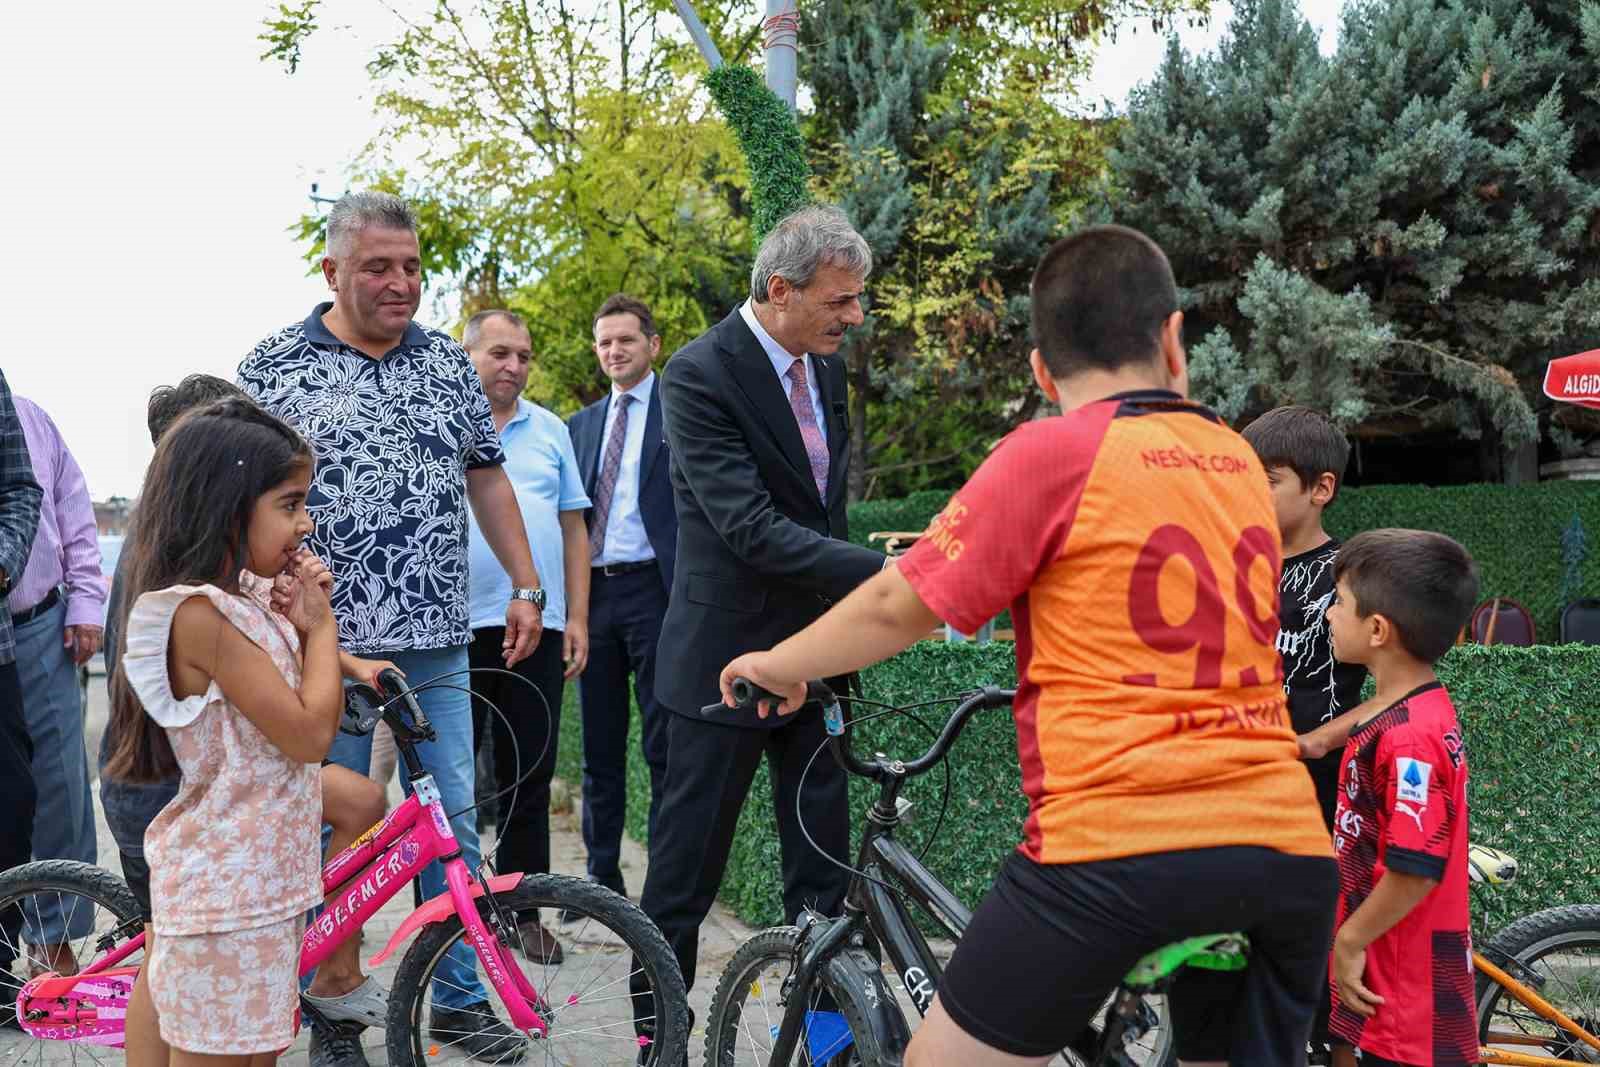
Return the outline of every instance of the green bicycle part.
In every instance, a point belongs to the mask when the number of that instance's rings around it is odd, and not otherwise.
[[[1123,984],[1131,989],[1138,990],[1154,986],[1186,967],[1217,971],[1239,971],[1247,967],[1248,939],[1241,932],[1198,936],[1169,944],[1143,957],[1130,971]]]

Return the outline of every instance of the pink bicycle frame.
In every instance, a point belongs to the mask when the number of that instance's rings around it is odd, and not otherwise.
[[[443,859],[448,892],[430,900],[408,917],[371,964],[381,963],[420,928],[456,914],[515,1027],[545,1037],[549,1025],[538,1012],[539,996],[520,968],[513,964],[509,951],[485,926],[474,902],[484,889],[467,870],[432,777],[426,774],[414,781],[412,795],[323,868],[323,891],[328,905],[310,923],[303,938],[299,972],[303,976],[313,971],[434,859]],[[98,988],[108,980],[131,987],[134,968],[111,969],[145,945],[142,932],[73,976],[45,976],[26,983],[18,997],[19,1018],[30,1033],[40,1038],[121,1046],[126,994]],[[29,1002],[66,998],[68,1007],[51,1007],[46,1018],[28,1020]],[[491,892],[508,891],[522,881],[520,872],[488,879]]]
[[[506,948],[486,929],[474,901],[484,890],[467,870],[432,776],[424,776],[413,783],[413,793],[370,832],[332,859],[323,870],[323,890],[329,904],[308,926],[303,942],[299,974],[311,973],[433,860],[443,859],[448,892],[424,904],[404,922],[372,964],[381,963],[419,927],[442,919],[452,912],[459,916],[483,967],[485,976],[498,992],[515,1028],[545,1036],[548,1025],[535,1009],[539,996],[519,967],[512,964]],[[506,874],[491,880],[491,890],[507,889],[521,881],[521,874]]]

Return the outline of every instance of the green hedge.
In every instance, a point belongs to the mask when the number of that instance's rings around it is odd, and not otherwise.
[[[1600,650],[1585,645],[1526,649],[1467,646],[1454,650],[1439,669],[1464,722],[1471,772],[1472,839],[1513,853],[1522,862],[1519,878],[1511,887],[1474,894],[1474,926],[1479,937],[1521,915],[1557,904],[1600,901],[1600,790],[1594,786],[1600,746]],[[954,780],[949,812],[926,861],[969,904],[981,897],[1001,859],[1018,843],[1024,813],[1012,722],[1005,712],[990,712],[971,721],[948,762]],[[865,675],[866,694],[890,702],[908,702],[990,683],[1010,684],[1015,677],[1011,644],[980,646],[925,642]],[[764,767],[758,774],[741,820],[720,897],[745,921],[759,926],[781,920],[780,864],[770,785]],[[922,752],[931,738],[906,718],[890,717],[862,725],[857,742],[861,750],[908,755]],[[937,814],[943,775],[936,770],[907,788],[917,807],[904,837],[921,848]],[[641,758],[629,764],[629,834],[641,839],[649,789]],[[577,781],[576,728],[563,731],[561,774]],[[872,795],[869,785],[852,783],[852,805],[857,824]],[[937,728],[946,711],[929,708],[922,717]],[[569,707],[566,723],[577,726],[576,710]]]
[[[867,501],[850,505],[848,509],[848,526],[851,539],[859,544],[867,544],[869,535],[874,532],[902,532],[924,530],[929,522],[947,503],[950,493],[943,490],[923,490],[902,498]]]
[[[1558,639],[1563,570],[1561,535],[1575,514],[1581,517],[1590,539],[1590,552],[1581,569],[1582,581],[1576,595],[1600,595],[1600,487],[1584,482],[1549,482],[1522,486],[1483,484],[1440,487],[1416,486],[1375,486],[1343,490],[1325,517],[1330,532],[1344,539],[1366,529],[1389,527],[1421,528],[1445,533],[1462,542],[1477,559],[1482,574],[1482,597],[1506,596],[1523,603],[1533,615],[1541,642],[1555,643]],[[924,491],[899,500],[871,501],[853,505],[848,516],[852,538],[862,544],[873,530],[922,530],[948,499],[947,493]]]

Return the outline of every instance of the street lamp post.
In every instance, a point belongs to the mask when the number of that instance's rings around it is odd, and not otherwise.
[[[766,0],[767,16],[763,25],[767,85],[778,98],[788,105],[792,113],[796,109],[797,77],[798,13],[795,0]]]
[[[797,82],[798,13],[794,0],[766,0],[766,15],[762,23],[767,86],[793,112],[796,106]],[[693,7],[692,0],[673,0],[675,9],[684,23],[692,40],[710,68],[714,70],[723,66],[723,58]]]

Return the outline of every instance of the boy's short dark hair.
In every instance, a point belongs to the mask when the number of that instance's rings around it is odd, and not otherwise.
[[[1435,532],[1401,529],[1378,529],[1359,534],[1339,548],[1334,571],[1335,581],[1345,580],[1354,598],[1358,616],[1384,615],[1395,627],[1402,647],[1418,660],[1434,664],[1448,652],[1471,614],[1479,592],[1478,568],[1468,551],[1452,538]]]
[[[1052,377],[1059,379],[1090,368],[1110,370],[1157,359],[1162,325],[1179,308],[1176,283],[1167,257],[1153,240],[1134,229],[1107,225],[1088,228],[1056,243],[1042,256],[1031,283],[1031,309],[1034,340]]]
[[[157,443],[169,427],[182,415],[191,410],[221,399],[251,399],[240,388],[228,381],[212,375],[198,373],[187,376],[175,386],[160,386],[151,393],[147,407],[147,426],[153,443]]]
[[[1334,493],[1328,504],[1336,498],[1347,467],[1350,450],[1349,440],[1327,416],[1311,408],[1302,406],[1285,406],[1270,410],[1246,426],[1242,433],[1265,467],[1288,467],[1295,472],[1303,489],[1309,490],[1323,473],[1332,473],[1336,478]]]
[[[658,332],[650,309],[645,303],[624,293],[617,293],[608,297],[594,314],[591,328],[598,324],[600,319],[619,314],[632,314],[637,317],[642,332],[646,339],[657,336]]]

